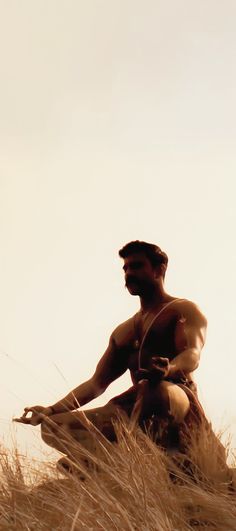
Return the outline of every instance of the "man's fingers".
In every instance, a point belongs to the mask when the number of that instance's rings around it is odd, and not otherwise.
[[[27,408],[26,407],[22,416],[22,418],[25,418],[28,414],[30,410]]]
[[[23,416],[19,418],[13,418],[13,421],[16,422],[25,424],[29,425],[36,426],[42,422],[42,415],[35,415],[34,417],[32,416],[28,418],[27,418]]]
[[[37,407],[26,407],[25,406],[24,411],[27,415],[28,412],[38,412]]]
[[[32,413],[32,415],[38,415],[42,413],[43,413],[43,409],[42,407],[42,411],[38,409],[38,406],[34,407],[28,407],[24,408],[24,412],[22,416],[23,417],[25,417],[29,414],[27,413]]]
[[[164,362],[168,362],[169,360],[169,358],[165,357],[157,356],[153,356],[152,359],[154,361]]]
[[[24,412],[22,416],[22,417],[26,417],[28,414],[29,413],[36,414],[38,413],[37,410],[36,410],[32,407],[26,407],[25,409],[24,407]]]
[[[169,364],[169,360],[168,358],[160,357],[152,357],[152,362],[154,366],[156,365],[162,367],[164,367],[168,365]]]
[[[27,418],[23,416],[19,418],[13,418],[13,421],[16,422],[25,424],[29,424],[31,423],[31,419],[29,418]]]

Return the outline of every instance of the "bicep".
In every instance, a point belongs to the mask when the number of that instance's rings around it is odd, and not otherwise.
[[[105,390],[108,386],[111,383],[124,373],[127,369],[127,364],[126,357],[121,349],[118,349],[115,343],[113,336],[111,336],[108,347],[102,357],[98,363],[95,372],[93,376],[93,380],[96,385]]]
[[[175,333],[175,343],[177,352],[183,351],[187,349],[194,349],[200,353],[203,347],[205,342],[206,334],[207,322],[205,317],[195,305],[192,304],[187,306],[184,309],[177,322]]]

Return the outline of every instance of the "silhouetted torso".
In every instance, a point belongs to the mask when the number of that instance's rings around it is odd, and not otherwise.
[[[121,363],[126,360],[127,366],[130,371],[133,383],[136,383],[135,372],[140,368],[147,368],[149,359],[153,356],[157,356],[168,357],[171,361],[186,345],[177,346],[177,337],[179,324],[184,322],[184,307],[182,299],[177,299],[167,307],[163,309],[149,330],[148,329],[152,321],[158,313],[158,311],[152,311],[145,314],[139,312],[129,319],[117,327],[113,333],[113,336],[117,350],[117,355],[120,356]],[[141,349],[140,364],[139,368],[139,353],[141,344],[146,332],[147,334]],[[192,379],[192,374],[187,374],[187,378]]]

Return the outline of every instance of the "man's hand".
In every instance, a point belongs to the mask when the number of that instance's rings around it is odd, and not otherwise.
[[[170,369],[170,366],[169,359],[165,357],[155,356],[151,358],[151,366],[150,368],[151,372],[162,379],[167,377]]]
[[[139,381],[144,380],[146,379],[150,381],[150,383],[157,383],[162,379],[167,377],[170,369],[170,365],[169,360],[170,359],[158,356],[155,356],[151,358],[149,365],[147,369],[139,369],[136,373],[136,379]]]
[[[24,412],[22,416],[19,418],[14,418],[13,421],[25,424],[29,424],[35,426],[41,423],[45,417],[45,416],[49,416],[53,414],[52,408],[50,407],[45,407],[37,405],[36,406],[24,408]],[[27,416],[30,412],[32,416]]]

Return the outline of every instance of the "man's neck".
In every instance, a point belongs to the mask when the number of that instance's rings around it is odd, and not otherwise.
[[[175,298],[167,294],[161,286],[156,286],[151,293],[143,295],[140,298],[141,311],[142,313],[146,313],[153,310],[157,310],[167,303],[174,299]]]

